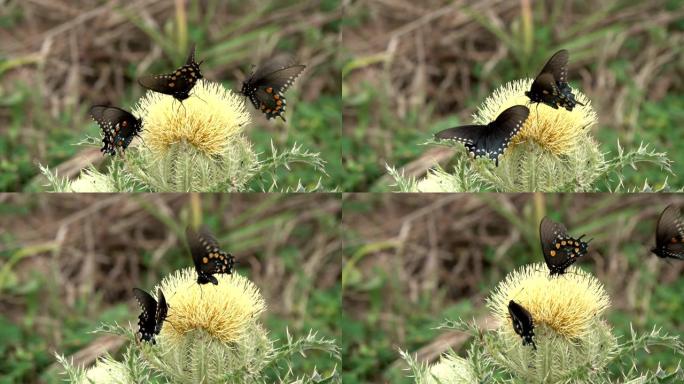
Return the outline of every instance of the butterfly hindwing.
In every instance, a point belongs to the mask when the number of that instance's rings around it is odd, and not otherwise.
[[[508,311],[511,318],[514,331],[522,338],[522,345],[531,345],[536,351],[536,345],[534,341],[534,322],[530,313],[524,307],[512,300],[509,300]]]
[[[583,235],[575,239],[569,235],[566,228],[563,224],[556,222],[544,217],[540,224],[540,238],[543,255],[551,275],[561,274],[580,257],[584,256],[588,250],[588,242],[582,241]]]
[[[123,152],[130,144],[133,139],[142,129],[142,121],[130,113],[122,109],[115,107],[101,105],[97,105],[90,108],[90,114],[100,127],[103,134],[103,145],[101,151],[106,154],[115,155],[118,148]]]
[[[684,260],[684,224],[681,219],[679,209],[673,205],[669,205],[662,212],[658,220],[656,230],[656,247],[650,250],[659,257],[664,258],[668,258]]]
[[[142,310],[141,314],[139,316],[139,332],[141,340],[155,343],[154,337],[161,331],[163,323],[166,318],[168,310],[168,306],[161,290],[158,290],[159,304],[149,293],[137,288],[133,288],[133,292]]]
[[[185,64],[177,69],[173,72],[165,74],[144,76],[138,79],[140,85],[148,89],[165,94],[170,95],[181,102],[189,97],[190,92],[198,80],[203,78],[200,68],[201,63],[195,62],[195,46],[193,45],[190,50]]]
[[[261,66],[256,68],[252,75],[243,83],[241,93],[249,98],[254,107],[266,115],[267,119],[279,117],[285,121],[285,118],[282,116],[286,109],[286,100],[284,94],[289,88],[304,69],[306,65],[290,64],[280,59],[276,59],[265,63]]]
[[[471,156],[476,157],[488,157],[493,160],[498,167],[498,158],[503,154],[513,137],[521,130],[523,125],[529,114],[529,108],[518,105],[509,108],[504,111],[492,122],[487,125],[470,125],[446,129],[437,133],[434,137],[438,140],[451,140],[463,143]]]
[[[234,257],[230,254],[220,249],[216,240],[206,227],[203,227],[197,232],[189,227],[186,230],[186,236],[195,267],[198,276],[197,280],[198,284],[205,284],[210,282],[216,286],[218,282],[214,274],[232,274],[234,267]]]

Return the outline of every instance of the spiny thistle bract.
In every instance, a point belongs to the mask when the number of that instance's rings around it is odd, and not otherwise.
[[[116,192],[138,190],[158,192],[184,192],[188,191],[221,192],[244,191],[249,189],[248,182],[261,175],[263,179],[273,178],[273,169],[296,162],[310,165],[325,175],[322,161],[317,154],[302,150],[296,145],[277,156],[278,151],[272,145],[273,157],[261,162],[243,132],[250,123],[251,119],[243,97],[217,83],[199,80],[192,90],[190,97],[181,104],[171,96],[149,90],[138,102],[131,112],[143,120],[143,130],[126,151],[125,157],[115,156],[107,171],[101,172],[91,168],[83,171],[78,179],[70,183],[61,181],[46,168],[41,169],[48,178],[53,190],[60,192]],[[298,186],[283,186],[289,190],[298,189]],[[279,184],[274,178],[272,185]]]
[[[654,372],[637,370],[636,351],[655,346],[670,348],[677,355],[684,356],[684,346],[677,336],[670,336],[655,329],[648,335],[640,336],[633,331],[621,345],[603,316],[610,305],[610,300],[603,286],[595,277],[575,266],[569,267],[564,275],[550,276],[545,264],[539,263],[522,267],[510,273],[492,292],[487,300],[487,305],[496,321],[495,327],[487,331],[477,325],[460,320],[448,320],[439,328],[457,330],[469,333],[473,340],[464,357],[460,357],[453,351],[446,352],[435,365],[429,366],[418,362],[405,352],[400,353],[408,364],[417,384],[477,383],[481,382],[502,383],[518,382],[525,383],[537,383],[614,382],[612,377],[617,371],[622,383],[632,379],[648,381],[658,376],[678,380],[684,380],[684,370],[679,366],[668,372],[660,369]],[[523,306],[533,317],[535,350],[531,345],[523,345],[521,336],[514,331],[507,304],[512,300]],[[621,367],[612,367],[608,365],[617,364]]]
[[[289,334],[285,345],[277,348],[258,318],[266,309],[266,304],[258,289],[250,280],[236,273],[228,275],[217,275],[218,285],[197,285],[194,268],[186,268],[168,275],[151,292],[156,293],[160,288],[167,300],[168,314],[160,332],[155,338],[156,344],[142,342],[136,338],[137,325],[132,325],[133,329],[116,326],[103,325],[99,330],[128,337],[132,341],[120,363],[109,357],[102,358],[95,366],[85,370],[74,367],[62,357],[57,356],[73,383],[86,383],[90,382],[128,384],[148,381],[149,377],[158,377],[162,382],[175,383],[234,383],[238,384],[257,383],[273,383],[274,372],[280,383],[290,382],[294,374],[289,363],[295,355],[304,356],[306,352],[313,350],[326,352],[332,357],[339,361],[339,351],[334,341],[316,337],[315,333],[310,333],[306,338],[292,339]],[[335,369],[325,377],[314,370],[310,375],[298,376],[302,383],[325,382],[338,383],[340,377]]]
[[[562,108],[554,109],[544,104],[531,104],[524,92],[530,89],[533,79],[528,78],[509,82],[498,88],[482,103],[473,117],[473,124],[485,125],[495,120],[499,114],[508,108],[517,105],[528,106],[530,113],[521,130],[513,139],[496,166],[494,162],[486,158],[470,159],[463,145],[447,140],[432,143],[458,148],[453,175],[442,170],[428,171],[427,177],[416,182],[406,180],[397,172],[388,169],[399,187],[405,192],[471,192],[485,190],[504,192],[544,191],[549,192],[582,192],[598,190],[599,179],[607,180],[613,172],[620,183],[622,179],[622,169],[628,166],[635,167],[638,162],[655,163],[671,174],[670,163],[665,154],[647,150],[642,144],[638,150],[629,152],[626,156],[619,152],[617,158],[607,160],[591,134],[591,129],[598,121],[597,115],[586,95],[573,88],[577,100],[586,105],[576,105],[572,112]],[[614,188],[624,188],[621,183]]]

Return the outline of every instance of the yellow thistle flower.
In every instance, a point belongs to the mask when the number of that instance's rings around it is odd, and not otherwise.
[[[182,342],[186,335],[196,330],[202,330],[215,339],[224,343],[241,342],[255,325],[259,315],[264,312],[266,307],[265,302],[258,289],[251,281],[244,277],[235,273],[228,275],[216,275],[219,284],[215,286],[210,284],[201,286],[196,283],[196,273],[193,268],[186,268],[164,278],[160,284],[169,305],[168,320],[164,325],[159,337],[171,344]]]
[[[524,93],[530,89],[533,79],[528,78],[507,83],[496,90],[482,103],[474,117],[475,124],[487,124],[495,120],[498,115],[506,109],[516,105],[526,105],[530,110],[530,114],[519,134],[514,137],[509,147],[513,148],[518,144],[529,141],[534,142],[554,155],[569,155],[587,140],[591,127],[597,123],[597,115],[591,106],[591,102],[583,93],[576,89],[572,89],[577,100],[585,105],[584,106],[577,104],[571,112],[563,108],[554,109],[544,104],[530,104],[529,98]]]
[[[439,362],[429,368],[425,381],[428,384],[451,384],[470,383],[477,382],[477,377],[471,366],[466,359],[451,354],[447,354],[442,356]]]
[[[569,340],[584,337],[592,331],[591,327],[599,316],[610,306],[610,299],[602,284],[593,276],[581,269],[574,266],[568,268],[564,275],[551,277],[545,265],[540,263],[525,266],[510,273],[495,289],[493,294],[488,300],[488,305],[492,310],[494,315],[509,333],[515,335],[508,312],[509,301],[513,300],[529,311],[533,318],[535,326],[543,325]]]
[[[143,141],[157,158],[166,154],[173,144],[184,142],[189,143],[207,156],[222,155],[229,149],[233,140],[241,135],[243,127],[250,123],[250,114],[246,111],[243,97],[238,95],[216,83],[200,80],[193,88],[190,97],[181,104],[171,96],[149,91],[138,103],[133,113],[138,116],[142,116],[145,128],[141,134]]]

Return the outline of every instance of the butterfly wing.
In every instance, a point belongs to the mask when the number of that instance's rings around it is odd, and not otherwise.
[[[488,125],[485,151],[489,154],[491,158],[498,162],[498,156],[502,155],[505,150],[514,136],[519,133],[529,115],[529,109],[524,106],[517,105],[507,109],[498,116],[496,120]]]
[[[117,148],[126,149],[132,141],[133,137],[139,133],[141,129],[141,122],[130,113],[120,108],[100,105],[97,105],[90,108],[90,114],[100,127],[103,133],[103,145],[102,152],[114,155]]]
[[[529,108],[522,106],[514,106],[507,109],[498,116],[497,119],[486,126],[478,125],[472,125],[450,128],[439,132],[434,136],[438,140],[453,140],[464,144],[470,154],[476,158],[486,156],[494,160],[498,166],[498,157],[502,154],[509,144],[512,138],[519,132],[523,125],[529,114]]]
[[[159,334],[160,331],[167,316],[168,310],[168,305],[166,301],[165,297],[161,289],[158,289],[157,295],[158,299],[155,315],[155,323],[156,321],[155,330],[155,334]]]
[[[182,101],[188,98],[190,90],[194,87],[197,78],[190,76],[185,66],[172,73],[159,75],[151,75],[140,77],[138,80],[139,84],[144,87],[153,91],[169,95],[180,101]]]
[[[189,228],[186,229],[186,235],[198,276],[198,282],[202,284],[207,282],[211,282],[216,285],[218,282],[213,274],[232,274],[234,266],[234,257],[230,254],[221,250],[215,238],[211,234],[206,227],[202,227],[198,233]]]
[[[510,299],[508,307],[509,314],[511,318],[514,331],[523,339],[523,345],[531,345],[536,351],[536,346],[533,339],[534,337],[534,323],[531,314],[522,306]]]
[[[659,218],[656,230],[656,248],[652,251],[660,257],[666,257],[684,260],[684,228],[678,208],[673,205],[669,205],[664,209]]]
[[[159,332],[156,331],[157,326],[156,322],[157,308],[157,302],[149,293],[137,288],[133,288],[133,292],[143,312],[139,316],[139,332],[143,341],[150,341],[154,342],[154,335]]]
[[[189,93],[195,85],[197,81],[203,77],[200,70],[200,63],[195,62],[195,45],[193,44],[190,49],[186,60],[186,64],[171,73],[156,75],[141,76],[138,80],[139,84],[146,88],[154,91],[172,96],[181,102],[189,97]]]
[[[569,59],[569,54],[567,50],[563,49],[557,52],[550,58],[542,69],[539,75],[546,73],[551,74],[556,83],[567,83],[567,66]]]
[[[555,109],[558,108],[557,98],[559,97],[560,91],[553,77],[550,73],[541,73],[533,82],[530,89],[526,94],[532,102],[539,103],[543,103]]]
[[[545,261],[552,275],[557,274],[561,274],[580,257],[584,256],[588,250],[588,243],[580,239],[585,235],[583,235],[576,239],[569,235],[566,228],[563,224],[556,222],[544,217],[540,224],[540,240]]]

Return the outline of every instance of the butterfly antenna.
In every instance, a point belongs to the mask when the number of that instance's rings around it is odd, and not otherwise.
[[[198,98],[204,102],[205,104],[209,104],[205,101],[207,100],[205,100],[200,97],[195,93],[194,93],[190,96],[194,96]]]

